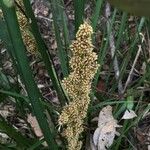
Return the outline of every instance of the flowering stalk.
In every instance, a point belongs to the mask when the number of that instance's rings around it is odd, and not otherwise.
[[[69,63],[71,68],[71,72],[69,76],[62,81],[62,83],[71,100],[72,101],[68,104],[70,105],[65,106],[59,118],[59,124],[62,125],[66,124],[66,128],[64,131],[64,135],[66,138],[68,142],[68,149],[71,150],[79,150],[81,147],[83,142],[79,141],[80,132],[81,134],[83,130],[83,125],[84,119],[86,116],[88,107],[90,100],[89,93],[90,95],[92,80],[99,66],[97,63],[97,57],[96,53],[92,52],[93,48],[91,36],[93,32],[92,27],[86,22],[80,26],[78,31],[76,35],[76,40],[71,44],[70,48],[72,52],[72,57]]]
[[[36,42],[29,28],[30,28],[29,25],[29,23],[27,18],[20,9],[20,8],[17,7],[17,14],[19,25],[21,32],[23,40],[28,51],[29,52],[33,54],[37,54],[37,49]],[[21,0],[16,0],[16,1],[21,8],[24,9],[23,1]],[[1,9],[0,12],[0,17],[4,16],[3,15]]]
[[[22,34],[23,40],[28,51],[29,52],[33,54],[37,54],[37,47],[36,42],[33,36],[33,35],[30,30],[29,23],[27,18],[23,12],[21,12],[21,9],[20,11],[18,7],[17,9],[17,15],[20,27],[20,29]],[[23,10],[24,8],[23,1],[21,0],[16,0],[16,1],[20,6]]]

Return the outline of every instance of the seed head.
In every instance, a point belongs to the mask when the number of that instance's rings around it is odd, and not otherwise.
[[[80,26],[78,31],[76,35],[76,40],[72,42],[71,46],[70,44],[70,49],[72,53],[72,57],[70,60],[69,65],[70,63],[71,72],[69,76],[62,81],[62,83],[71,100],[72,100],[68,105],[64,107],[62,112],[59,118],[59,124],[61,125],[65,124],[66,125],[66,129],[64,130],[63,134],[66,138],[68,142],[68,149],[71,150],[80,150],[82,143],[79,139],[80,134],[84,131],[83,125],[82,125],[86,116],[89,103],[90,103],[90,99],[89,95],[90,93],[92,80],[99,66],[97,63],[97,57],[96,53],[92,52],[93,48],[91,36],[93,32],[92,27],[86,22]]]

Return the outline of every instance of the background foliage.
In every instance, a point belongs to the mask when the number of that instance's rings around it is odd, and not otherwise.
[[[57,122],[58,117],[63,107],[68,103],[69,99],[61,84],[61,79],[69,75],[70,69],[68,63],[71,56],[69,50],[69,46],[80,24],[85,20],[91,24],[94,30],[93,43],[95,47],[95,51],[98,55],[98,60],[100,67],[93,80],[91,95],[91,103],[89,107],[86,126],[89,130],[83,134],[83,140],[86,144],[86,137],[93,133],[93,127],[96,128],[94,123],[90,121],[97,115],[100,109],[106,105],[113,105],[113,114],[117,120],[120,120],[124,111],[129,108],[133,109],[138,116],[134,119],[122,121],[118,122],[123,126],[119,131],[121,135],[115,139],[114,143],[111,149],[134,149],[136,146],[136,141],[134,137],[132,127],[137,126],[142,119],[144,114],[149,111],[150,107],[149,102],[150,94],[150,62],[149,39],[149,18],[141,17],[134,17],[111,6],[107,1],[99,0],[92,1],[84,0],[72,0],[70,6],[73,13],[73,21],[69,19],[69,14],[67,14],[67,2],[62,0],[48,0],[52,16],[53,31],[57,45],[57,55],[59,58],[62,75],[60,77],[54,64],[53,58],[45,42],[41,36],[37,22],[31,5],[30,0],[23,0],[23,8],[20,9],[25,15],[28,21],[30,31],[36,42],[38,53],[35,59],[42,61],[52,82],[53,88],[57,93],[59,104],[47,101],[43,96],[43,94],[39,88],[34,75],[34,70],[31,66],[31,62],[26,45],[23,40],[18,21],[17,14],[19,3],[13,3],[13,0],[1,0],[0,4],[3,14],[0,19],[0,34],[1,44],[0,42],[1,51],[7,49],[6,53],[8,53],[12,63],[16,81],[12,83],[1,61],[0,70],[0,101],[1,105],[8,103],[14,106],[21,118],[26,122],[29,113],[35,115],[43,134],[42,138],[37,137],[29,123],[26,124],[30,130],[30,136],[24,134],[14,127],[14,125],[0,113],[0,132],[5,133],[12,139],[7,144],[1,142],[0,148],[9,150],[18,149],[26,149],[30,150],[37,149],[65,149],[66,143],[60,134]],[[132,13],[149,16],[149,4],[142,3],[143,7],[137,5],[138,1],[134,1],[137,7],[133,9],[129,7],[131,1],[122,2],[122,4],[117,1],[110,0],[111,3],[130,12],[131,9],[136,11]],[[47,146],[43,144],[46,140]],[[72,26],[73,30],[68,26]]]

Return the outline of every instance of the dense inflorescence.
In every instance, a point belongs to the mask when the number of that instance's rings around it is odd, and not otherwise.
[[[37,47],[36,42],[34,38],[32,33],[31,33],[28,20],[24,13],[22,11],[24,8],[23,1],[21,0],[16,0],[16,1],[18,4],[22,9],[21,11],[20,8],[17,7],[17,16],[19,24],[19,25],[21,32],[23,40],[28,51],[29,52],[33,54],[37,54]],[[0,12],[0,17],[4,16],[3,15],[1,9]]]
[[[36,42],[34,38],[32,33],[31,33],[28,20],[24,13],[18,8],[17,9],[17,15],[20,27],[21,32],[22,34],[23,40],[28,51],[29,52],[33,54],[37,54],[37,47]],[[16,1],[20,6],[23,10],[24,8],[23,1],[21,0],[16,0]]]
[[[78,31],[76,35],[76,40],[71,44],[70,49],[72,53],[72,57],[70,60],[69,65],[70,63],[71,72],[69,76],[62,81],[62,83],[71,100],[72,101],[68,104],[70,105],[65,106],[59,118],[59,124],[62,125],[66,124],[66,127],[64,131],[64,135],[66,138],[68,142],[68,149],[71,150],[78,150],[82,147],[82,143],[79,139],[80,133],[82,133],[84,129],[83,130],[83,125],[84,119],[86,116],[88,107],[90,100],[89,94],[90,94],[92,80],[99,66],[97,63],[97,57],[96,53],[92,52],[93,48],[91,36],[93,32],[92,27],[86,22],[80,26]]]

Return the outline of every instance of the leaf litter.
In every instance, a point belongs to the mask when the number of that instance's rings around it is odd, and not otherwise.
[[[113,143],[114,139],[116,135],[120,135],[119,134],[116,130],[117,127],[121,127],[121,126],[117,124],[117,120],[115,119],[114,118],[112,114],[112,107],[108,105],[108,106],[105,107],[100,111],[98,121],[98,127],[95,131],[93,137],[93,141],[96,148],[95,150],[107,150],[107,148],[109,148]]]
[[[138,116],[136,114],[133,110],[126,110],[122,118],[120,119],[126,119],[124,120],[131,119],[132,119]]]

